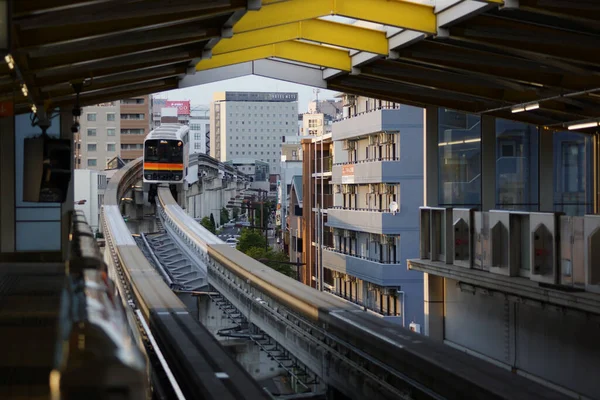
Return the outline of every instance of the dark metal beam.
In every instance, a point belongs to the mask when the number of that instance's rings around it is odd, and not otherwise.
[[[72,25],[94,24],[111,22],[111,24],[119,20],[155,17],[156,16],[185,13],[192,14],[203,11],[231,6],[231,1],[227,0],[170,0],[166,2],[162,0],[124,0],[117,2],[104,2],[76,8],[63,9],[56,13],[48,13],[21,19],[15,21],[22,31],[34,29],[59,28],[71,29]]]
[[[444,96],[436,97],[435,91],[425,92],[406,90],[401,86],[392,84],[386,85],[379,85],[372,80],[358,76],[346,76],[328,81],[328,89],[359,95],[367,96],[414,106],[423,107],[430,105],[454,109],[469,113],[477,113],[481,111],[482,104],[477,102],[470,102],[463,99],[454,99]],[[496,116],[539,125],[548,125],[566,122],[570,120],[566,118],[562,119],[557,118],[556,115],[549,115],[545,112],[536,113],[528,112],[513,114],[508,110],[501,110],[489,114]]]
[[[447,41],[425,40],[412,46],[398,51],[399,59],[418,63],[423,65],[439,67],[449,71],[460,72],[479,76],[505,80],[507,83],[514,82],[569,91],[580,91],[600,86],[600,75],[588,71],[583,74],[575,74],[551,68],[541,63],[491,51],[487,51],[465,47],[460,44]]]
[[[433,88],[445,94],[454,94],[470,96],[487,101],[500,101],[508,107],[519,104],[531,102],[540,101],[544,98],[559,96],[563,93],[539,88],[523,88],[519,91],[490,87],[489,83],[482,79],[474,78],[469,81],[468,76],[448,73],[442,70],[428,69],[397,62],[379,61],[362,68],[360,75],[389,82],[402,83],[406,85],[424,88]],[[600,117],[600,104],[592,102],[570,102],[553,99],[542,102],[541,106],[545,111],[583,119],[594,117]]]
[[[145,83],[124,86],[107,90],[84,94],[80,95],[80,104],[83,106],[97,104],[103,102],[120,100],[120,99],[145,95],[168,90],[177,89],[178,82],[175,77],[170,79],[153,81]],[[75,95],[52,101],[51,106],[56,107],[74,105]]]
[[[113,66],[108,66],[100,68],[88,69],[80,69],[77,71],[67,71],[62,74],[36,78],[36,84],[43,88],[50,87],[62,84],[67,84],[71,81],[85,79],[111,77],[116,77],[122,74],[157,68],[186,65],[190,58],[191,54],[178,54],[171,55],[161,61],[153,60],[141,60],[137,63],[126,65],[120,68]]]
[[[68,10],[91,6],[101,4],[105,5],[112,2],[115,3],[124,1],[122,0],[47,0],[43,1],[37,0],[18,0],[13,2],[13,18],[22,18],[27,16],[38,15],[55,12],[62,12]]]
[[[579,0],[575,1],[571,0],[519,0],[519,9],[528,11],[547,16],[568,20],[577,21],[583,23],[592,23],[597,26],[600,16],[600,3],[596,0]]]
[[[39,47],[20,47],[16,52],[26,52],[30,57],[35,58],[76,53],[93,50],[96,51],[134,45],[140,45],[156,43],[174,40],[179,40],[202,36],[211,37],[220,35],[221,29],[217,20],[212,23],[208,22],[200,24],[195,22],[147,31],[122,34],[108,38],[82,40],[74,43],[60,45],[51,45]]]
[[[229,15],[240,8],[239,6],[223,7],[211,9],[201,12],[169,13],[168,7],[164,8],[162,15],[140,18],[120,19],[105,23],[78,24],[63,28],[58,27],[43,29],[21,30],[18,25],[15,26],[19,40],[19,46],[25,47],[40,46],[54,44],[67,44],[89,39],[98,39],[117,36],[127,33],[146,31],[215,18]]]
[[[496,17],[489,15],[481,15],[449,29],[451,38],[471,43],[487,46],[512,54],[538,61],[541,59],[554,58],[568,64],[577,62],[596,67],[600,66],[600,60],[594,52],[600,42],[600,36],[585,35],[553,29],[548,27],[534,26],[523,22]]]
[[[167,41],[163,42],[139,45],[132,45],[106,50],[94,50],[78,52],[65,55],[30,59],[30,68],[34,73],[45,70],[49,70],[66,67],[71,68],[86,65],[93,65],[100,62],[118,59],[123,57],[142,56],[146,53],[151,53],[169,49],[172,50],[175,48],[193,45],[202,48],[209,38],[205,36],[199,36],[199,37]]]
[[[174,67],[149,70],[145,72],[138,72],[120,75],[120,79],[96,79],[90,82],[90,85],[84,85],[82,94],[86,94],[108,89],[139,83],[149,82],[157,80],[178,77],[186,72],[186,66],[181,67]],[[50,99],[59,98],[74,94],[73,90],[70,86],[64,85],[61,87],[43,92]]]
[[[35,74],[37,85],[41,87],[67,81],[89,78],[96,76],[130,70],[141,64],[147,65],[152,63],[156,64],[175,63],[186,60],[192,59],[202,54],[202,48],[198,49],[197,46],[191,46],[151,52],[148,52],[143,55],[129,55],[104,61],[100,61],[90,65],[76,67],[71,69],[42,71]]]

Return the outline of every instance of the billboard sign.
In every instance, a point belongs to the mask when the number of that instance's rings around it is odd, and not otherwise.
[[[187,101],[166,101],[165,106],[165,108],[177,108],[178,112],[178,115],[190,115],[190,102],[189,100]]]

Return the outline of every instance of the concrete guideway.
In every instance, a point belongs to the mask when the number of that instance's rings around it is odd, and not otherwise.
[[[0,66],[0,97],[15,102],[15,112],[27,112],[34,103],[39,114],[50,107],[71,106],[76,98],[71,83],[84,82],[80,105],[85,105],[206,83],[252,74],[417,106],[433,105],[554,127],[600,119],[600,79],[596,72],[598,62],[595,52],[600,40],[600,3],[588,0],[545,2],[541,0],[232,0],[211,1],[171,0],[167,6],[159,0],[124,2],[116,1],[50,0],[43,2],[23,0],[14,2],[11,11],[12,46],[8,46],[11,58]]]
[[[229,246],[198,224],[180,208],[167,188],[159,188],[157,205],[165,227],[170,226],[172,234],[177,235],[208,267],[209,283],[253,324],[277,342],[311,370],[324,382],[351,398],[457,398],[500,398],[507,399],[528,398],[566,398],[561,394],[445,345],[392,324],[366,313],[356,305],[345,302],[329,294],[315,290],[275,271]]]

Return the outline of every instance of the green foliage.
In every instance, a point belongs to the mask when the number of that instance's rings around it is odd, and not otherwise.
[[[210,216],[210,223],[212,224],[213,228],[217,226],[216,225],[213,213],[211,213]]]
[[[238,218],[240,211],[238,207],[234,207],[233,210],[233,218],[234,220]]]
[[[267,227],[268,223],[268,219],[274,206],[271,202],[267,201],[263,203],[265,204],[255,203],[255,211],[255,226]],[[262,218],[263,212],[264,214],[264,218]],[[261,224],[262,221],[262,226]]]
[[[262,248],[256,247],[252,247],[245,253],[249,256],[259,261],[281,273],[287,276],[294,278],[296,277],[296,273],[293,268],[288,262],[287,256],[283,252],[275,251],[269,248],[268,250],[263,247]]]
[[[229,222],[229,211],[224,207],[223,207],[220,212],[221,225],[226,223]]]
[[[211,218],[207,217],[203,217],[201,221],[200,222],[201,225],[214,234],[216,234],[216,229],[214,223],[214,217],[211,222]]]
[[[266,244],[265,237],[257,230],[252,229],[244,228],[241,233],[239,240],[238,239],[237,249],[247,254],[248,251],[252,248],[257,248],[266,249]]]

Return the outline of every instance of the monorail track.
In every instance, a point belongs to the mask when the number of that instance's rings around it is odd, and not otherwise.
[[[114,175],[106,190],[101,216],[108,249],[105,257],[115,280],[119,280],[123,298],[127,299],[128,306],[135,307],[142,330],[146,330],[149,346],[153,348],[166,375],[170,377],[171,388],[177,399],[269,399],[266,393],[240,365],[221,347],[216,339],[196,320],[190,315],[186,307],[164,282],[162,278],[150,264],[132,238],[120,212],[120,198],[141,178],[142,160],[138,159],[130,163]]]
[[[350,398],[369,398],[446,399],[565,399],[564,395],[532,381],[428,338],[392,324],[330,294],[321,292],[283,275],[229,246],[198,224],[179,207],[167,188],[159,188],[157,205],[165,226],[170,226],[172,231],[204,260],[208,268],[209,283],[216,288],[241,311],[245,308],[256,324],[284,347],[302,342],[295,356],[306,365],[310,365],[309,357],[319,353],[322,358],[313,363],[314,371],[321,374],[321,378]]]
[[[264,331],[276,340],[302,341],[309,344],[308,352],[319,353],[325,366],[316,371],[328,383],[350,398],[362,398],[376,396],[380,398],[432,399],[566,399],[562,394],[445,345],[391,324],[329,294],[317,291],[277,272],[227,245],[198,224],[179,207],[168,189],[159,188],[157,206],[164,224],[208,265],[209,281],[242,310],[246,304],[256,320],[270,321],[274,334]],[[189,314],[183,305],[137,248],[120,215],[118,201],[142,170],[139,159],[129,165],[113,177],[105,194],[106,203],[102,212],[104,227],[117,271],[121,271],[133,301],[152,332],[184,393],[191,398],[265,398],[265,394],[243,369],[222,351],[218,343]],[[306,364],[301,355],[297,359]]]

